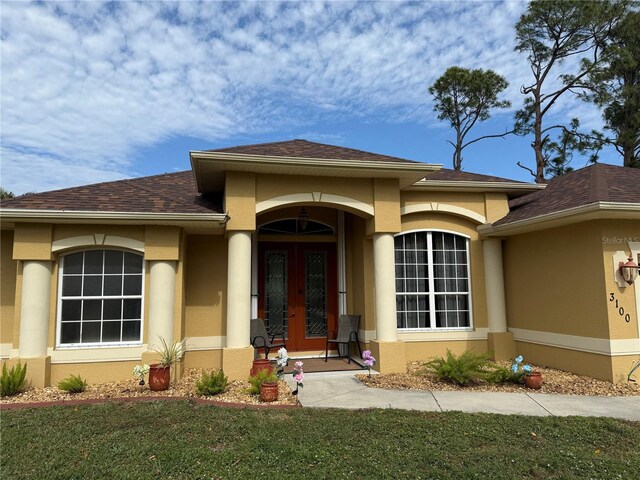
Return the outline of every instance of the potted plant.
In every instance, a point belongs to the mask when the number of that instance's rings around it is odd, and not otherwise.
[[[535,389],[540,389],[543,381],[541,372],[533,371],[531,366],[523,363],[523,358],[521,354],[520,356],[516,357],[512,366],[513,380],[521,382],[523,381],[528,388]]]
[[[278,396],[278,378],[275,372],[272,370],[263,369],[256,372],[256,374],[249,377],[250,388],[246,392],[255,395],[259,394],[263,401],[269,402],[277,400]]]
[[[160,337],[162,347],[154,350],[159,356],[159,362],[149,366],[149,388],[153,391],[160,391],[167,390],[170,384],[171,376],[171,366],[176,364],[182,357],[183,353],[181,343],[177,342],[169,346],[163,337]]]
[[[262,401],[267,402],[272,402],[277,400],[279,392],[278,378],[275,373],[271,372],[263,381],[260,387],[260,396]]]
[[[537,371],[531,371],[525,375],[525,385],[529,388],[537,390],[541,388],[543,382],[543,378],[541,373]]]

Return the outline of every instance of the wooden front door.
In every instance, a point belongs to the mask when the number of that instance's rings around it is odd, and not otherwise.
[[[268,332],[277,334],[284,333],[286,340],[286,348],[290,351],[317,350],[325,348],[326,331],[336,330],[337,306],[337,282],[336,249],[334,243],[303,243],[259,243],[259,316],[264,319]]]

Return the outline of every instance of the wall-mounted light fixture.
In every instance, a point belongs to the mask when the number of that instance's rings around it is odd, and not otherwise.
[[[302,207],[298,217],[298,224],[300,231],[305,231],[309,223],[309,215],[306,211],[304,207]]]
[[[636,279],[638,275],[638,265],[633,261],[633,257],[629,255],[627,263],[619,262],[619,270],[620,274],[624,280],[628,285],[632,285]]]

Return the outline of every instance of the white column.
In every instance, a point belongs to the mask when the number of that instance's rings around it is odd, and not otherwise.
[[[337,246],[338,280],[338,300],[339,314],[347,314],[346,289],[346,265],[345,242],[345,222],[344,211],[338,211],[338,220],[337,233],[338,237]]]
[[[251,305],[250,297],[251,287],[251,233],[247,231],[231,231],[228,238],[228,269],[227,292],[227,326],[226,347],[231,348],[244,348],[250,346],[250,327]]]
[[[376,338],[380,341],[397,341],[397,333],[395,275],[394,240],[393,235],[388,233],[378,233],[373,235],[374,271],[375,293],[376,321]]]
[[[49,321],[51,294],[52,261],[28,261],[23,261],[20,332],[19,355],[22,358],[47,356],[47,350],[49,331]]]
[[[164,339],[168,345],[172,345],[174,341],[174,316],[175,296],[176,274],[176,261],[155,260],[150,262],[149,310],[148,343],[149,349],[160,348],[161,344],[160,337]]]
[[[258,318],[258,262],[258,250],[257,231],[252,236],[252,244],[251,267],[251,318]]]
[[[502,253],[502,245],[500,239],[488,238],[483,241],[485,280],[487,307],[489,332],[494,333],[501,333],[507,331],[503,268]]]

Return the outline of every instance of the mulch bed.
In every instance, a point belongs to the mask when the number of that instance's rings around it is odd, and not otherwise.
[[[86,403],[101,403],[107,401],[149,401],[175,398],[183,400],[193,400],[199,403],[234,406],[239,405],[256,407],[269,406],[296,406],[296,398],[285,381],[279,381],[279,393],[278,400],[267,403],[261,401],[258,395],[251,395],[246,392],[250,385],[247,381],[231,381],[224,393],[209,397],[196,395],[195,382],[200,378],[201,370],[192,369],[185,372],[181,380],[172,384],[168,390],[159,392],[151,391],[147,384],[142,388],[134,378],[128,381],[89,385],[84,393],[70,394],[60,390],[55,386],[40,388],[30,388],[17,395],[0,399],[0,409],[8,409],[10,405],[21,404],[29,404],[33,406]]]
[[[472,391],[499,392],[530,392],[572,395],[607,396],[640,396],[640,385],[631,382],[616,384],[551,368],[531,365],[537,371],[541,371],[543,378],[543,384],[540,390],[531,390],[520,384],[509,383],[497,384],[477,383],[462,387],[451,383],[436,380],[434,374],[424,373],[424,362],[411,362],[407,368],[407,373],[401,374],[380,374],[369,377],[365,375],[357,375],[358,379],[369,387],[388,389],[417,390]],[[508,368],[512,366],[510,362],[495,362],[500,365]]]

